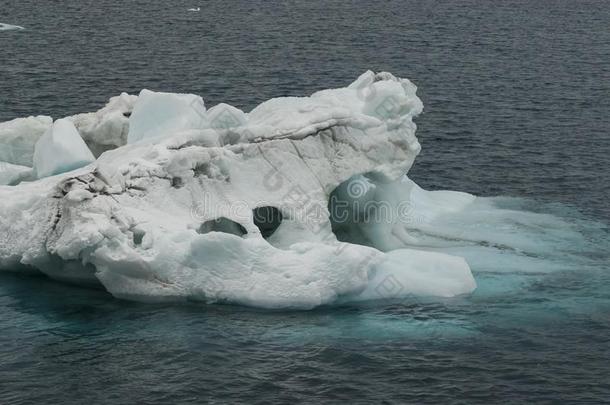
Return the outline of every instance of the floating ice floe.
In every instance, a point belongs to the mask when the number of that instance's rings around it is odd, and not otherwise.
[[[405,177],[420,149],[413,120],[423,109],[412,82],[389,74],[367,72],[346,88],[320,91],[309,97],[284,97],[266,101],[247,114],[224,103],[206,111],[202,98],[194,95],[159,93],[143,90],[138,97],[121,94],[100,111],[56,121],[37,142],[33,165],[42,179],[0,188],[0,270],[38,271],[56,279],[75,283],[100,285],[116,297],[141,301],[183,301],[227,302],[270,308],[311,308],[329,303],[403,297],[413,295],[447,297],[470,293],[477,287],[469,266],[462,257],[424,248],[422,230],[435,221],[440,224],[475,203],[475,196],[457,192],[427,192]],[[39,137],[40,129],[31,123],[21,132],[24,139]],[[85,143],[100,157],[94,160]]]
[[[0,31],[20,30],[24,30],[25,28],[20,26],[3,23],[0,23]]]

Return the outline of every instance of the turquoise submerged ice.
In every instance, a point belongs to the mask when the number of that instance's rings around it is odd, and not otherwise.
[[[336,303],[417,297],[439,299],[473,294],[480,279],[490,287],[496,280],[488,274],[555,272],[568,262],[570,249],[588,244],[570,224],[554,216],[501,208],[495,200],[483,199],[458,191],[424,191],[406,176],[420,149],[413,120],[424,108],[411,81],[383,73],[366,72],[347,88],[320,91],[309,97],[291,97],[268,100],[247,114],[223,103],[207,111],[200,96],[143,91],[138,98],[126,95],[115,98],[102,110],[57,121],[39,140],[36,149],[57,131],[63,150],[34,153],[34,165],[39,177],[65,172],[57,176],[0,188],[0,269],[12,271],[39,271],[55,279],[84,284],[99,285],[118,298],[150,302],[195,300],[234,303],[267,308],[309,308]],[[70,172],[66,157],[71,157],[77,167],[92,164]],[[511,288],[510,279],[491,288]],[[96,161],[89,150],[99,151]]]

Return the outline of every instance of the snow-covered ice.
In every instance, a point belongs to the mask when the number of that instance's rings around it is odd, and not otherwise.
[[[51,126],[53,122],[52,118],[47,116],[34,116],[25,118],[19,118],[6,122],[0,123],[0,161],[18,165],[27,166],[31,167],[33,163],[34,148],[40,138]]]
[[[112,99],[101,111],[60,119],[41,136],[30,117],[16,139],[39,138],[33,164],[40,177],[63,172],[59,175],[0,188],[0,269],[15,271],[38,271],[58,280],[100,285],[116,297],[142,301],[200,300],[207,302],[227,302],[271,308],[310,308],[335,302],[396,298],[412,295],[447,297],[471,293],[477,286],[466,260],[440,245],[430,249],[429,239],[453,230],[447,223],[466,214],[478,199],[466,193],[423,190],[405,176],[420,150],[413,120],[423,109],[414,84],[387,73],[366,72],[346,88],[319,91],[308,97],[283,97],[266,101],[248,113],[223,103],[207,110],[200,96],[142,91],[138,97],[125,94]]]
[[[68,118],[72,121],[82,137],[96,157],[107,150],[113,149],[122,146],[126,144],[129,130],[129,118],[133,110],[136,101],[138,97],[134,95],[130,95],[124,92],[120,96],[112,97],[104,108],[92,113],[79,114]]]
[[[18,183],[31,177],[33,173],[32,168],[25,166],[15,165],[5,162],[0,162],[0,185],[13,185]]]

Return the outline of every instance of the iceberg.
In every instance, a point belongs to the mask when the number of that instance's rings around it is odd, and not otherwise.
[[[38,178],[46,177],[70,171],[84,166],[96,160],[76,129],[72,121],[65,119],[58,119],[41,137],[36,144],[33,157],[34,169]]]
[[[473,292],[477,286],[469,265],[460,255],[429,249],[420,233],[433,223],[437,226],[476,203],[477,198],[467,193],[424,191],[406,176],[420,150],[413,120],[424,109],[413,83],[386,73],[366,72],[348,87],[320,91],[308,97],[284,97],[268,100],[247,113],[224,103],[207,110],[200,96],[142,91],[138,97],[126,95],[113,99],[103,110],[59,120],[38,140],[33,164],[42,179],[0,187],[0,271],[40,272],[60,281],[100,286],[117,298],[147,302],[196,300],[211,303],[226,302],[266,308],[311,308],[337,302],[400,298],[410,296],[452,297]],[[85,143],[99,146],[96,160]]]

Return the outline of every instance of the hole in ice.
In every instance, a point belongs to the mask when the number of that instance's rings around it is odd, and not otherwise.
[[[178,177],[173,177],[171,180],[171,186],[174,188],[180,188],[183,186],[183,182],[182,178]]]
[[[278,208],[271,206],[263,206],[254,209],[253,214],[254,224],[258,227],[261,232],[262,236],[266,239],[270,237],[277,229],[280,225],[283,219],[283,216],[281,212]]]
[[[134,245],[139,246],[141,245],[145,234],[145,232],[138,230],[134,230],[133,233],[133,241]]]
[[[247,230],[240,224],[232,220],[225,217],[219,217],[219,218],[212,220],[207,221],[201,225],[197,233],[203,234],[211,232],[222,232],[232,234],[240,237],[247,234]]]
[[[375,186],[372,173],[363,175],[356,175],[337,186],[330,194],[328,206],[332,230],[339,241],[368,246],[375,246],[362,230],[365,226],[371,226],[378,221],[383,208],[378,201],[374,200],[375,194]]]

